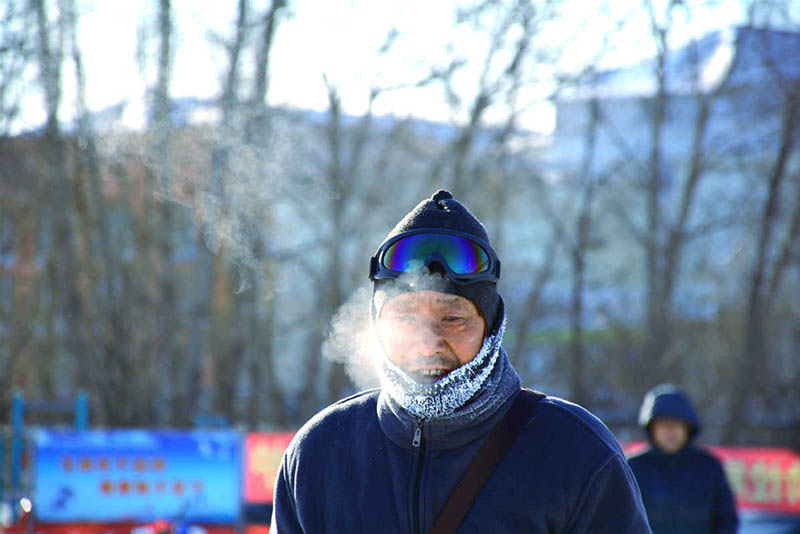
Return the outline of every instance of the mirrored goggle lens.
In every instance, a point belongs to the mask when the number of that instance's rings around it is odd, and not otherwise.
[[[398,272],[415,272],[425,265],[429,257],[438,255],[446,262],[448,267],[453,273],[461,275],[477,274],[488,270],[490,261],[487,252],[478,244],[466,238],[454,235],[434,234],[415,234],[400,239],[389,247],[384,254],[382,260],[383,266],[390,270]]]

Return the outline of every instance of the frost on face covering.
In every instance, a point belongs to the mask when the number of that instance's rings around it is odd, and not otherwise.
[[[505,315],[501,324],[496,333],[487,337],[475,358],[452,371],[441,379],[433,383],[421,383],[416,381],[388,359],[384,353],[381,368],[381,388],[394,398],[403,408],[416,417],[424,419],[440,418],[451,414],[457,409],[465,405],[481,388],[493,370],[498,360],[502,338],[506,327]]]

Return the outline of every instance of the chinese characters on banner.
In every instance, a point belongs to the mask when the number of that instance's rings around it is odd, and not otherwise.
[[[33,485],[38,521],[56,523],[76,521],[152,521],[160,519],[181,520],[208,523],[237,523],[241,507],[241,434],[231,431],[170,431],[124,430],[82,432],[40,429],[33,432],[34,456]]]
[[[800,454],[789,449],[768,448],[719,447],[711,446],[707,448],[722,461],[730,484],[737,497],[738,507],[748,509],[757,509],[800,514]]]

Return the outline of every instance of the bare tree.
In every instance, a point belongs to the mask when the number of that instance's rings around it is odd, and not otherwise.
[[[455,56],[444,66],[433,66],[429,75],[416,84],[421,87],[436,83],[441,84],[455,118],[464,113],[467,119],[458,127],[450,143],[442,147],[441,154],[431,162],[427,189],[431,189],[431,184],[439,184],[448,187],[458,198],[464,198],[480,184],[471,162],[480,158],[474,151],[480,135],[486,133],[485,119],[487,111],[505,102],[510,103],[505,125],[497,139],[500,146],[512,139],[517,132],[516,120],[520,111],[517,96],[525,82],[524,71],[537,61],[533,41],[542,24],[555,17],[554,6],[539,6],[527,0],[518,0],[507,6],[489,2],[481,2],[468,8],[457,8],[456,19],[460,24],[472,24],[481,34],[485,33],[490,43],[486,55],[482,59],[478,77],[466,91],[459,93],[454,77],[472,59]]]
[[[49,330],[58,322],[63,321],[68,325],[62,343],[93,390],[99,383],[100,377],[95,362],[93,324],[95,316],[89,287],[80,271],[80,259],[76,250],[75,207],[83,199],[78,189],[74,189],[74,175],[68,162],[74,153],[62,135],[59,123],[59,109],[62,97],[61,85],[65,43],[69,28],[68,6],[61,2],[51,18],[52,8],[42,0],[35,0],[30,6],[36,17],[37,49],[40,85],[44,95],[44,106],[47,116],[44,133],[38,149],[44,163],[41,173],[37,178],[49,228],[43,230],[51,236],[53,245],[47,251],[46,271],[50,302],[53,308],[48,316]],[[57,345],[49,345],[53,349],[58,349]]]
[[[671,308],[685,244],[687,240],[689,215],[694,207],[699,183],[706,171],[707,147],[704,140],[709,122],[711,101],[715,96],[706,94],[699,86],[700,68],[695,43],[689,46],[691,56],[688,68],[692,69],[694,112],[693,133],[690,158],[680,195],[676,203],[678,207],[677,213],[671,217],[662,209],[665,187],[663,174],[668,164],[664,158],[666,115],[670,102],[669,85],[673,85],[670,79],[670,48],[667,41],[672,25],[674,4],[669,4],[663,24],[659,22],[653,3],[648,0],[645,5],[650,15],[651,26],[657,49],[654,73],[656,81],[656,93],[651,102],[650,123],[650,154],[646,165],[648,178],[646,182],[647,222],[643,243],[646,252],[647,310],[648,341],[645,350],[645,359],[659,365],[656,380],[681,380],[681,371],[677,361],[664,358],[671,344]]]
[[[337,400],[350,391],[351,387],[343,360],[328,362],[327,377],[320,396],[318,374],[324,369],[318,355],[327,331],[322,325],[326,324],[335,311],[340,308],[353,288],[352,281],[353,259],[343,257],[343,244],[354,239],[365,223],[361,206],[368,207],[384,187],[380,175],[370,175],[366,168],[370,157],[367,142],[378,133],[374,130],[373,105],[385,89],[373,85],[368,97],[366,112],[351,125],[346,123],[339,90],[328,78],[324,77],[328,98],[327,121],[324,130],[326,153],[319,162],[321,183],[325,197],[324,218],[318,221],[321,248],[325,255],[325,271],[314,275],[319,300],[318,317],[309,339],[309,367],[301,399],[301,413],[308,416],[314,413],[320,406]],[[389,31],[386,43],[378,53],[382,55],[387,53],[391,46],[393,31]],[[384,148],[388,152],[392,148],[387,144]],[[354,216],[362,218],[355,221]]]
[[[234,273],[230,271],[227,261],[233,245],[222,234],[214,250],[215,254],[210,278],[213,289],[210,296],[210,318],[208,346],[205,363],[206,372],[200,409],[208,412],[212,410],[230,417],[232,414],[238,375],[244,348],[239,339],[232,293],[235,289]],[[220,106],[222,113],[219,140],[212,153],[212,190],[218,203],[219,215],[225,223],[235,217],[235,199],[230,192],[230,158],[237,140],[231,134],[237,126],[238,115],[237,102],[241,64],[241,53],[245,45],[249,3],[245,0],[240,0],[237,5],[233,39],[225,44],[228,55],[228,64],[221,93]],[[210,221],[205,224],[215,224]]]
[[[158,190],[163,201],[158,204],[157,218],[159,222],[156,240],[158,244],[158,293],[156,301],[157,317],[155,326],[156,332],[155,357],[159,371],[161,395],[166,397],[167,410],[157,410],[158,417],[163,420],[168,419],[174,424],[185,425],[189,423],[191,401],[185,378],[186,367],[179,364],[183,356],[175,335],[184,330],[178,304],[178,282],[176,278],[174,252],[174,238],[176,227],[176,205],[165,200],[175,198],[171,153],[173,149],[172,138],[170,85],[172,78],[174,50],[174,15],[171,0],[160,0],[158,4],[158,44],[156,84],[152,91],[152,105],[150,110],[153,150],[157,163],[158,175]]]
[[[24,84],[20,83],[34,55],[35,49],[33,45],[33,30],[36,26],[31,23],[33,19],[31,10],[25,8],[25,1],[8,0],[0,15],[0,133],[7,134],[10,130],[11,126],[19,116],[20,110],[20,101],[24,91]]]
[[[263,233],[258,233],[253,244],[253,256],[261,261],[262,276],[255,276],[250,300],[251,334],[252,345],[249,355],[250,394],[247,413],[248,424],[253,429],[259,424],[260,403],[266,403],[266,420],[278,428],[285,428],[287,424],[283,396],[278,383],[275,368],[275,356],[269,333],[274,332],[274,303],[271,271],[275,269],[274,262],[266,258]],[[269,114],[266,105],[269,89],[271,54],[281,15],[287,6],[286,0],[274,0],[260,19],[261,32],[255,56],[256,73],[253,83],[249,106],[251,110],[247,118],[246,143],[254,148],[261,157],[259,167],[267,166],[268,150],[259,150],[259,143],[270,139]],[[268,228],[273,227],[273,217],[266,205],[262,220],[253,222]],[[257,394],[265,389],[267,394]]]
[[[126,346],[121,325],[123,319],[115,300],[102,298],[101,294],[112,294],[112,283],[109,273],[113,271],[114,256],[107,230],[107,220],[106,201],[103,197],[95,135],[86,102],[86,79],[81,51],[77,39],[79,22],[75,2],[62,2],[65,20],[65,42],[70,52],[77,88],[76,104],[77,142],[76,152],[70,173],[74,182],[73,191],[77,224],[77,248],[80,267],[78,277],[79,287],[88,321],[97,333],[90,340],[91,345],[85,355],[75,355],[80,359],[88,359],[86,365],[98,369],[107,369],[105,362],[114,362],[128,356],[117,348]],[[113,406],[100,400],[106,398],[107,391],[96,382],[91,392],[96,405],[104,405],[105,409],[100,410],[100,418],[110,423],[113,419]],[[51,366],[51,372],[55,371],[55,367]]]
[[[26,171],[36,154],[29,143],[3,139],[0,151],[0,158],[4,163],[0,172],[0,244],[0,253],[5,258],[14,255],[14,263],[0,270],[0,279],[9,290],[3,292],[0,299],[0,320],[4,326],[4,335],[0,337],[0,364],[5,371],[0,376],[0,387],[4,393],[0,399],[0,406],[7,414],[11,401],[10,393],[15,386],[26,385],[23,376],[28,373],[23,364],[25,359],[32,360],[36,350],[35,326],[37,321],[42,321],[43,310],[37,309],[38,293],[43,292],[41,279],[37,276],[34,259],[37,252],[35,236],[41,229],[34,212],[35,204],[31,199],[36,199],[39,193],[38,180],[33,180]]]
[[[275,358],[272,350],[273,310],[271,278],[276,268],[269,254],[272,225],[272,205],[280,193],[280,188],[270,170],[281,149],[272,128],[271,112],[267,106],[270,54],[286,1],[276,0],[261,14],[253,13],[249,2],[243,0],[238,3],[232,39],[214,37],[227,51],[228,61],[219,103],[222,114],[212,158],[212,181],[210,189],[195,200],[196,204],[212,209],[214,216],[202,221],[209,246],[215,254],[210,276],[216,289],[211,294],[209,351],[206,362],[210,377],[206,386],[204,410],[214,410],[255,427],[264,423],[281,427],[286,426],[283,397],[274,372]],[[244,59],[250,49],[253,34],[256,36],[252,82],[245,98]],[[246,399],[242,399],[241,391],[248,391]],[[259,404],[265,401],[268,406],[263,410]]]
[[[779,138],[767,178],[767,192],[763,203],[756,243],[757,249],[749,279],[741,354],[738,367],[735,393],[732,398],[730,422],[726,428],[726,437],[729,442],[741,441],[751,426],[758,423],[752,419],[748,412],[757,396],[770,404],[767,364],[772,358],[770,352],[779,350],[775,343],[769,349],[766,340],[767,324],[778,297],[776,290],[780,284],[799,234],[798,223],[800,210],[797,192],[798,175],[797,162],[791,162],[797,150],[800,115],[800,81],[788,80],[778,78],[779,86],[783,89]],[[786,195],[781,194],[785,183],[791,179],[795,180],[795,188]],[[782,204],[784,211],[787,207],[793,212],[788,218],[780,216]],[[779,234],[783,233],[782,246],[775,245],[780,239]],[[781,202],[782,198],[795,200],[791,202]]]

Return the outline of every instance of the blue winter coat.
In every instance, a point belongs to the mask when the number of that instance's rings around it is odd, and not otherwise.
[[[340,402],[319,413],[299,431],[285,453],[275,486],[272,534],[315,533],[428,533],[441,507],[487,435],[511,405],[521,385],[504,352],[481,393],[450,417],[418,422],[380,390],[366,391]],[[458,532],[636,534],[650,532],[636,482],[614,437],[598,419],[578,406],[551,396],[541,400],[534,415],[496,470],[466,516]]]
[[[734,499],[720,462],[713,456],[690,443],[700,433],[700,421],[689,399],[674,386],[662,385],[652,390],[645,398],[640,415],[640,423],[646,430],[656,417],[673,417],[687,422],[690,427],[690,442],[677,454],[665,454],[654,445],[650,449],[631,458],[629,463],[638,481],[651,526],[654,534],[733,534],[737,532],[738,522]]]

